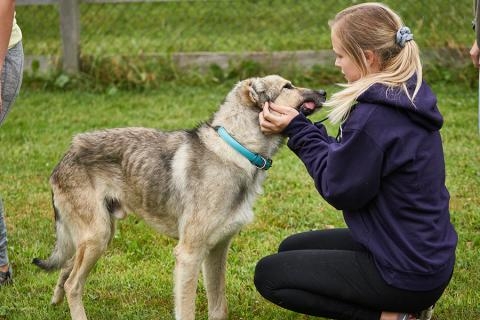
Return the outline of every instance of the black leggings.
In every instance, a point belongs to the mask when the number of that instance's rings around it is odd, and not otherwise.
[[[300,313],[334,319],[380,319],[381,311],[406,312],[414,313],[427,308],[438,300],[448,283],[436,289],[428,291],[409,291],[390,286],[383,280],[378,271],[371,255],[367,250],[353,240],[348,229],[330,229],[332,230],[311,231],[290,236],[281,243],[278,253],[262,258],[256,266],[254,282],[257,289],[263,297],[284,308]]]

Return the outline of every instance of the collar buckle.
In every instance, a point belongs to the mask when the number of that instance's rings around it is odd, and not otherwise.
[[[220,126],[213,127],[221,138],[235,150],[250,161],[256,168],[264,170],[268,170],[272,165],[272,160],[264,157],[258,153],[254,153],[246,148],[231,136],[224,128]]]

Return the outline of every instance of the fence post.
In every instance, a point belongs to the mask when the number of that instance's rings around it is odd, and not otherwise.
[[[80,47],[80,23],[79,0],[59,0],[60,24],[62,40],[63,54],[63,71],[69,73],[75,73],[79,71]]]

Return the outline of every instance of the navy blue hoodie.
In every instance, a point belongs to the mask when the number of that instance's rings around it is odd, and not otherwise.
[[[445,165],[441,137],[439,131],[444,121],[436,105],[436,97],[427,84],[423,83],[413,105],[401,88],[389,88],[380,84],[373,85],[359,97],[350,114],[341,127],[341,135],[336,139],[329,137],[324,126],[319,123],[313,124],[301,114],[294,118],[283,132],[289,137],[288,146],[304,163],[320,194],[334,207],[343,211],[344,218],[354,238],[370,251],[382,276],[389,285],[404,289],[418,291],[434,289],[449,281],[454,267],[457,235],[450,221],[449,206],[449,194],[445,185]],[[413,92],[414,80],[409,81],[409,91]]]

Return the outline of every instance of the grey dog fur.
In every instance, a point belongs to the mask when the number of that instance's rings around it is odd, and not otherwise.
[[[225,292],[225,262],[232,237],[247,223],[253,219],[252,207],[267,173],[257,168],[223,141],[214,130],[214,126],[222,126],[247,148],[269,158],[277,152],[284,138],[280,135],[265,135],[260,130],[258,117],[265,100],[299,109],[306,100],[314,102],[317,107],[325,100],[323,95],[313,90],[293,87],[289,81],[275,74],[266,77],[243,80],[235,85],[210,120],[193,129],[167,132],[145,128],[119,128],[75,135],[68,151],[53,171],[50,180],[56,224],[56,243],[50,257],[46,260],[34,259],[33,263],[46,270],[61,269],[52,300],[53,305],[60,303],[66,294],[72,320],[87,320],[82,297],[87,276],[106,249],[114,234],[116,221],[132,211],[159,232],[178,239],[175,249],[174,293],[176,319],[191,320],[195,318],[195,302],[198,277],[202,267],[208,302],[209,319],[228,319]]]

